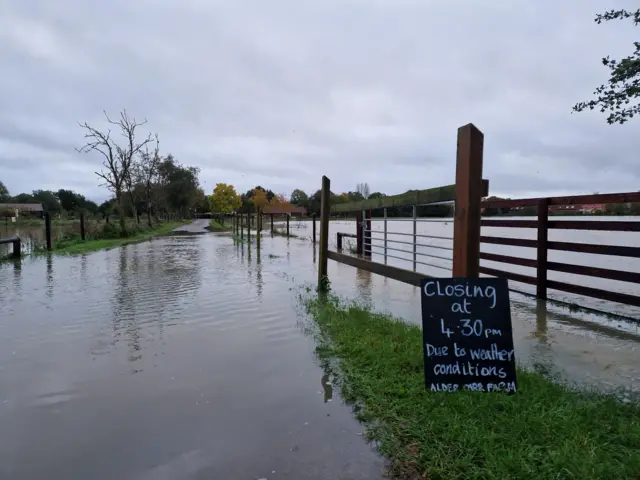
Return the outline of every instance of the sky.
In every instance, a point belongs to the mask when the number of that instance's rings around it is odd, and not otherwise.
[[[78,121],[105,128],[104,109],[114,118],[123,109],[138,120],[147,119],[146,131],[159,134],[161,151],[172,154],[181,163],[200,167],[200,183],[209,194],[217,182],[232,183],[241,193],[258,184],[285,195],[298,187],[310,193],[320,188],[322,175],[329,176],[333,192],[355,190],[357,183],[367,182],[372,190],[392,194],[454,183],[457,128],[471,122],[485,134],[483,177],[490,179],[490,195],[517,197],[635,191],[640,190],[640,118],[623,125],[609,126],[600,112],[570,113],[575,102],[591,99],[593,90],[609,78],[600,58],[628,56],[639,31],[628,21],[597,25],[592,18],[605,8],[638,8],[634,1],[558,0],[115,0],[104,2],[79,0],[2,0],[0,6],[0,179],[13,195],[37,189],[73,189],[98,202],[110,197],[94,172],[102,167],[99,155],[77,153],[84,140]]]

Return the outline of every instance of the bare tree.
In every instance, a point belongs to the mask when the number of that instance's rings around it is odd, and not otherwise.
[[[356,191],[359,193],[366,199],[368,198],[370,194],[370,190],[369,186],[367,182],[362,182],[364,183],[358,183],[356,187]]]
[[[159,168],[162,158],[159,153],[159,141],[157,133],[155,136],[155,146],[153,152],[149,152],[148,145],[145,147],[145,151],[140,153],[140,157],[138,163],[138,172],[139,180],[143,188],[144,195],[144,199],[146,206],[148,226],[152,227],[151,213],[153,201],[153,196],[158,178]]]
[[[131,173],[131,166],[134,158],[152,139],[150,134],[142,141],[136,141],[136,129],[142,125],[146,124],[146,120],[142,122],[138,122],[128,116],[124,109],[120,114],[120,120],[112,121],[104,110],[103,112],[109,124],[114,125],[119,129],[120,133],[125,139],[124,147],[111,138],[111,129],[107,129],[106,133],[91,126],[86,122],[83,124],[79,123],[80,127],[84,129],[86,142],[84,146],[76,150],[82,153],[97,151],[103,156],[103,168],[100,172],[96,172],[99,178],[103,179],[107,187],[114,192],[120,220],[121,232],[126,233],[125,214],[122,203],[123,191],[127,186]]]

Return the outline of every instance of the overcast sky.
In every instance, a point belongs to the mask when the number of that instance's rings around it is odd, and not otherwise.
[[[115,117],[123,107],[160,136],[162,150],[186,164],[200,166],[202,186],[210,193],[216,182],[232,183],[242,192],[257,184],[288,194],[296,187],[312,192],[319,188],[323,173],[331,178],[333,191],[354,190],[357,182],[368,182],[372,190],[391,194],[454,183],[457,127],[472,122],[485,133],[484,177],[490,179],[490,192],[495,195],[522,196],[640,190],[640,118],[624,126],[608,126],[602,113],[571,114],[572,104],[585,99],[609,77],[600,57],[629,55],[640,30],[627,21],[596,26],[593,14],[614,7],[638,8],[634,1],[564,0],[148,0],[4,0],[0,2],[0,178],[13,194],[36,189],[72,188],[99,202],[109,196],[93,173],[101,164],[100,157],[76,153],[84,138],[77,121],[103,126],[103,108]]]

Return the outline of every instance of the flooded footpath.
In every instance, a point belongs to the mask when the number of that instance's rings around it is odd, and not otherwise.
[[[23,479],[53,478],[84,479],[383,479],[385,463],[362,438],[363,428],[354,418],[350,407],[344,404],[315,357],[313,339],[306,334],[295,287],[316,281],[316,250],[309,241],[263,235],[260,252],[223,234],[182,234],[86,255],[25,258],[20,262],[0,265],[0,478]],[[635,325],[606,324],[536,304],[514,294],[512,308],[516,354],[521,363],[557,373],[560,377],[605,389],[640,390],[640,335]],[[419,289],[330,261],[329,275],[334,292],[349,298],[358,298],[413,323],[420,321]]]

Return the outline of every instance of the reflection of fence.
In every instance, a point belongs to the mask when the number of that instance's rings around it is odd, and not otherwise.
[[[636,270],[627,271],[548,260],[549,251],[573,252],[621,258],[640,259],[640,244],[623,246],[620,239],[615,239],[618,245],[549,240],[549,232],[564,230],[621,232],[640,232],[640,221],[616,221],[599,219],[581,220],[549,219],[549,211],[565,205],[577,206],[640,203],[640,193],[601,194],[580,196],[508,200],[482,201],[488,194],[488,182],[482,179],[482,150],[483,136],[472,124],[458,129],[458,144],[455,185],[344,204],[329,206],[329,179],[323,176],[322,193],[318,284],[320,289],[326,285],[327,263],[329,259],[414,285],[419,285],[426,274],[416,271],[423,266],[440,269],[455,277],[473,277],[481,274],[500,277],[536,286],[536,298],[547,299],[548,289],[639,307],[640,298],[635,291],[613,291],[614,287],[583,286],[548,278],[548,272],[554,272],[623,282],[640,286],[640,273]],[[328,227],[330,213],[343,213],[356,212],[356,256],[343,254],[341,250],[343,233],[338,234],[338,251],[328,251]],[[455,213],[453,221],[453,235],[419,231],[418,226],[423,222],[450,222],[450,219],[418,218],[416,212],[418,206],[455,202]],[[523,208],[537,207],[537,218],[529,220],[513,219],[481,219],[481,209]],[[534,229],[537,234],[537,239],[513,238],[506,236],[481,236],[481,227],[496,227]],[[501,251],[496,253],[480,252],[481,243],[508,247],[528,247],[536,250],[536,259],[518,257]],[[535,275],[505,271],[479,264],[481,260],[513,265],[536,270]],[[387,218],[387,208],[413,206],[413,218]],[[371,228],[371,211],[382,211],[383,231]],[[393,231],[394,221],[412,225],[411,231]],[[380,261],[371,261],[372,254],[380,254]],[[388,263],[405,262],[402,269]],[[445,263],[451,263],[451,270]]]
[[[632,258],[640,258],[640,247],[581,243],[554,241],[549,240],[549,230],[570,230],[624,232],[640,232],[640,221],[583,220],[549,220],[549,208],[568,205],[577,206],[599,204],[620,204],[640,202],[640,193],[620,193],[577,196],[488,201],[483,202],[482,206],[486,208],[508,208],[537,207],[537,220],[497,219],[482,220],[482,226],[491,227],[534,229],[537,233],[537,239],[510,238],[490,236],[481,236],[480,241],[486,244],[533,248],[536,252],[536,259],[531,259],[484,252],[480,254],[480,259],[535,269],[535,276],[521,274],[480,266],[480,272],[488,275],[505,277],[511,280],[536,286],[536,298],[547,299],[547,289],[556,290],[629,305],[640,306],[640,296],[633,295],[567,283],[548,279],[548,271],[554,271],[590,277],[594,277],[631,283],[640,285],[640,273],[635,272],[548,261],[548,250]]]

